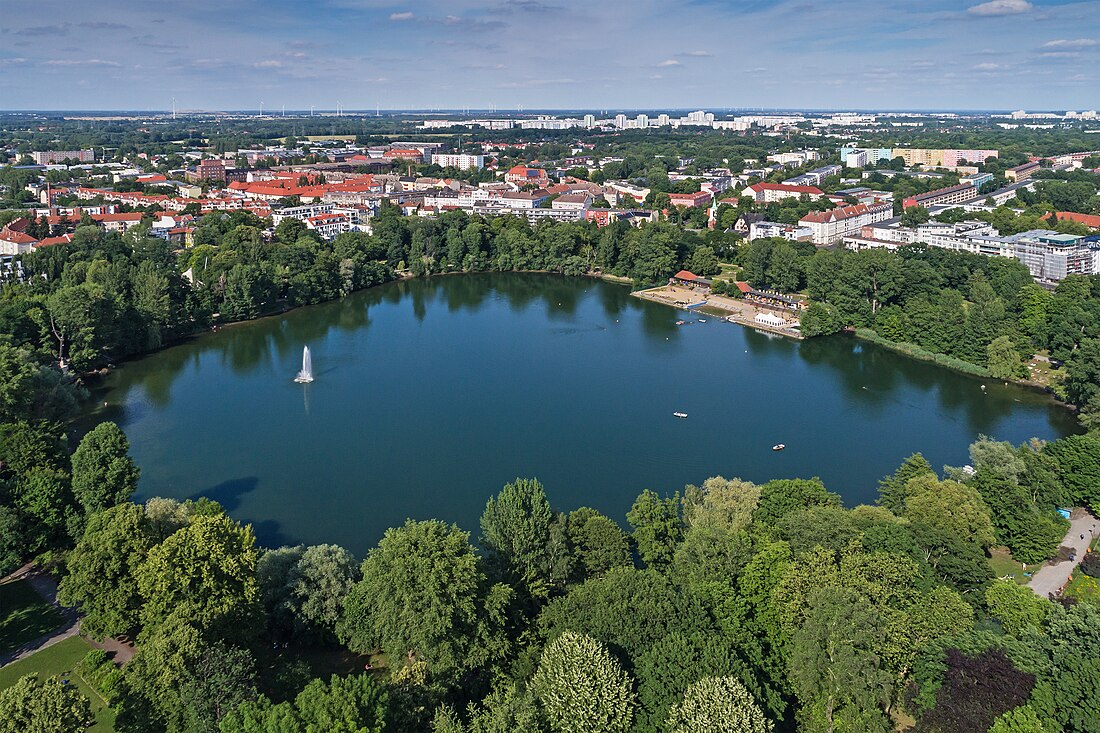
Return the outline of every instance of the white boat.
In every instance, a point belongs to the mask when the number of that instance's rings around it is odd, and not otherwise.
[[[674,412],[673,415],[678,418],[682,419],[686,419],[688,417],[687,413],[681,412]]]
[[[772,449],[774,451],[781,451],[785,449],[786,445],[781,443],[773,446]]]

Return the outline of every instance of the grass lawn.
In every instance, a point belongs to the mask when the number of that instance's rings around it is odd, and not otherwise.
[[[115,715],[102,698],[79,676],[73,671],[79,663],[92,648],[86,640],[78,636],[66,639],[17,662],[0,669],[0,689],[5,689],[13,684],[21,677],[28,674],[38,673],[40,678],[68,674],[70,681],[89,699],[96,723],[88,729],[89,733],[113,733]]]
[[[64,621],[59,612],[40,597],[24,579],[0,584],[0,650],[5,652],[33,640],[58,628]]]
[[[999,578],[1009,576],[1019,584],[1025,584],[1029,580],[1025,575],[1020,563],[1013,558],[1006,547],[997,547],[990,550],[991,555],[989,562],[995,577]],[[1033,572],[1039,569],[1040,565],[1029,567],[1028,572]]]

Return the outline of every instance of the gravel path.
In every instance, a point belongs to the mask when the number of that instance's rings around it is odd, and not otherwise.
[[[1100,533],[1100,521],[1084,510],[1075,510],[1076,518],[1071,520],[1071,528],[1062,542],[1062,546],[1074,548],[1077,558],[1074,562],[1068,560],[1055,564],[1044,564],[1032,577],[1028,585],[1038,596],[1045,598],[1059,594],[1069,579],[1077,565],[1084,557],[1093,537]]]

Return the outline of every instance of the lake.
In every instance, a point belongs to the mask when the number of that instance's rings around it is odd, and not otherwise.
[[[540,478],[557,510],[589,505],[622,522],[634,498],[645,487],[668,494],[717,474],[761,482],[771,478],[819,476],[850,505],[875,500],[877,480],[918,450],[936,467],[967,463],[967,445],[981,433],[1018,443],[1035,436],[1050,440],[1076,430],[1073,416],[1041,393],[957,373],[845,336],[796,342],[640,300],[622,286],[592,279],[533,274],[474,274],[395,282],[333,302],[254,322],[233,325],[124,365],[106,377],[89,420],[114,419],[125,429],[142,472],[138,498],[211,496],[238,519],[253,523],[262,544],[335,542],[362,556],[387,528],[411,519],[440,518],[478,534],[478,520],[488,497],[517,476]],[[306,344],[311,349],[316,382],[306,385],[293,383]]]

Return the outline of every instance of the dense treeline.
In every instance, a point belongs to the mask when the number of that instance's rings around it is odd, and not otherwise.
[[[315,730],[419,731],[707,731],[712,730],[889,731],[908,714],[922,731],[1096,730],[1100,684],[1100,610],[1092,603],[1057,605],[1007,580],[994,580],[986,551],[1002,541],[1030,563],[1051,555],[1065,528],[1051,508],[1068,499],[1100,503],[1100,440],[1088,435],[1016,447],[983,439],[971,446],[972,472],[949,468],[941,479],[918,453],[881,482],[878,505],[849,509],[817,479],[782,479],[760,485],[717,477],[667,498],[644,490],[627,515],[630,533],[591,508],[555,512],[538,481],[518,478],[486,503],[477,547],[466,532],[438,521],[411,521],[390,530],[360,563],[337,545],[258,549],[251,528],[232,521],[213,501],[129,503],[136,473],[114,424],[105,423],[84,439],[73,460],[73,484],[99,487],[66,562],[60,597],[83,612],[85,631],[96,637],[126,634],[137,640],[137,656],[120,671],[90,658],[96,684],[117,711],[119,731],[303,732]],[[332,677],[327,666],[346,648],[369,670]],[[0,711],[15,716],[29,707],[22,692],[0,696]],[[59,695],[47,682],[35,695]]]
[[[746,279],[759,287],[790,291],[804,290],[813,301],[801,324],[806,336],[834,333],[846,327],[869,329],[888,341],[914,344],[929,353],[947,355],[966,365],[975,365],[998,379],[1014,379],[1028,376],[1024,362],[1037,350],[1047,350],[1053,359],[1064,364],[1064,381],[1055,386],[1061,396],[1080,408],[1086,425],[1100,415],[1100,277],[1068,276],[1052,292],[1034,283],[1025,266],[1016,260],[983,256],[915,245],[894,251],[874,250],[855,252],[844,249],[819,251],[782,240],[760,239],[742,248],[739,255]]]

